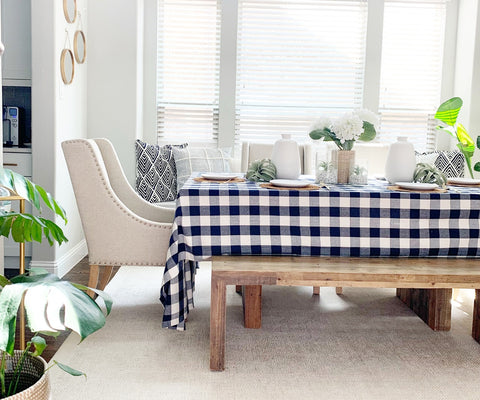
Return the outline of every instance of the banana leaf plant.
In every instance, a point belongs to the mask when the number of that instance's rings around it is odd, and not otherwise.
[[[436,129],[445,131],[457,140],[457,147],[464,155],[470,175],[473,179],[472,160],[471,162],[475,149],[475,143],[471,136],[468,133],[465,127],[457,122],[458,115],[463,104],[463,100],[458,97],[453,97],[440,105],[434,117],[448,126],[437,126]]]

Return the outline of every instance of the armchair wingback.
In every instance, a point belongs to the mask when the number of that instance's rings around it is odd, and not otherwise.
[[[110,274],[113,266],[130,265],[144,265],[161,266],[165,264],[174,210],[153,205],[140,198],[133,190],[126,179],[112,144],[107,139],[77,139],[63,142],[62,146],[69,172],[87,244],[90,269],[90,285],[97,284],[99,273],[99,266],[107,266]],[[101,286],[105,286],[109,278],[102,279]]]

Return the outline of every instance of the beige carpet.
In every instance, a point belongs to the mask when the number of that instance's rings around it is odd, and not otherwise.
[[[123,267],[106,289],[115,300],[114,308],[104,328],[78,345],[78,337],[70,336],[54,358],[87,373],[88,379],[71,377],[55,368],[51,370],[53,400],[84,399],[315,399],[480,399],[480,345],[470,337],[471,300],[465,299],[459,308],[454,308],[452,332],[433,332],[396,298],[392,289],[363,289],[345,288],[343,296],[337,296],[333,288],[322,288],[320,297],[312,295],[312,288],[265,287],[263,299],[263,326],[261,330],[247,330],[242,327],[241,299],[230,286],[228,291],[226,370],[220,373],[209,372],[209,329],[210,269],[208,263],[203,263],[197,275],[196,307],[190,315],[186,332],[161,329],[162,308],[158,299],[163,270],[158,268]]]

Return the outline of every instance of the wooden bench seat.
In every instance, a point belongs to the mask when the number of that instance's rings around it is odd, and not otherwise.
[[[261,327],[261,285],[299,286],[366,287],[397,288],[397,296],[408,305],[434,330],[450,330],[451,307],[450,301],[453,288],[476,288],[476,298],[474,303],[472,336],[480,343],[480,308],[476,300],[480,294],[480,259],[388,258],[303,257],[277,256],[214,256],[212,260],[210,334],[210,369],[216,371],[224,370],[226,322],[226,285],[241,285],[245,287],[244,296],[245,318],[256,321],[253,327]]]

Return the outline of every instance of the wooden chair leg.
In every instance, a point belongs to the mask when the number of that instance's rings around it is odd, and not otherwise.
[[[343,287],[336,287],[336,294],[338,295],[342,295],[343,293]]]
[[[320,295],[320,287],[318,286],[314,286],[313,289],[313,295]]]
[[[109,265],[103,267],[103,271],[102,276],[98,285],[98,289],[103,290],[104,290],[106,286],[109,282],[112,276],[113,270],[113,266]]]
[[[91,288],[97,288],[98,281],[99,277],[99,269],[100,269],[99,265],[90,265],[90,270],[88,284],[87,286]],[[95,294],[93,291],[89,290],[88,289],[87,293],[91,298],[95,298]]]

